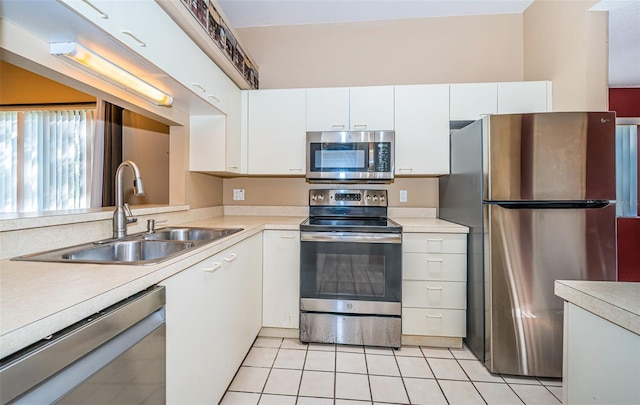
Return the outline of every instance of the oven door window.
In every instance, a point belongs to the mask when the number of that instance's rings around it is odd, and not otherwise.
[[[372,158],[370,150],[370,144],[361,142],[353,142],[349,143],[310,143],[310,170],[314,172],[364,172],[369,171]]]
[[[401,302],[401,244],[319,242],[303,241],[301,245],[301,298],[372,301]]]

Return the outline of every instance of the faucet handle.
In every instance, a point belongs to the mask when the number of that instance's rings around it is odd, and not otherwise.
[[[126,223],[128,224],[133,223],[137,223],[137,218],[133,217],[133,215],[128,203],[123,203],[126,215]]]

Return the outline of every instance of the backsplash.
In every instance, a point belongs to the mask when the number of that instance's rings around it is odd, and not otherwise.
[[[383,189],[388,190],[389,207],[422,208],[438,209],[438,178],[434,177],[424,178],[396,178],[392,184],[308,184],[304,178],[278,178],[242,177],[240,178],[224,178],[223,183],[223,205],[228,206],[308,206],[308,190],[315,188],[341,188],[348,189],[352,188]],[[244,200],[234,200],[234,189],[244,189]],[[407,190],[407,202],[400,202],[400,190]]]

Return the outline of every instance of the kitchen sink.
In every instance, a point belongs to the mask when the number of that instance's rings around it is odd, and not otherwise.
[[[175,228],[169,227],[151,233],[147,232],[131,235],[121,239],[111,239],[17,257],[11,260],[51,262],[143,265],[159,263],[186,252],[244,230],[241,228]]]
[[[63,254],[61,258],[71,261],[96,262],[147,262],[169,257],[184,250],[195,246],[194,242],[185,242],[173,241],[169,242],[163,241],[131,240],[125,241],[118,241],[100,246],[82,249]]]
[[[166,240],[189,241],[207,241],[220,239],[220,238],[234,234],[242,230],[241,228],[223,228],[219,229],[211,228],[166,228],[155,232],[143,235],[145,240]]]

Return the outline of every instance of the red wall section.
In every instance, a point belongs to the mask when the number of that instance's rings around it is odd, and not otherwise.
[[[617,117],[640,117],[640,88],[609,88],[609,111],[615,111]]]
[[[640,282],[640,217],[621,217],[617,219],[618,277],[618,281],[631,281]]]

